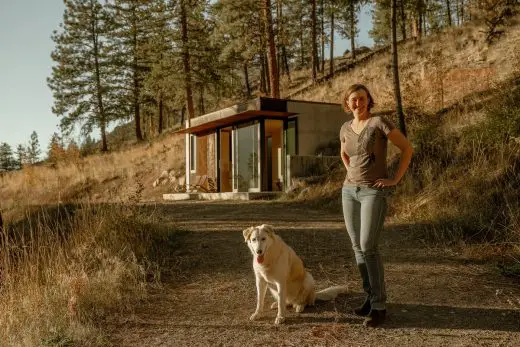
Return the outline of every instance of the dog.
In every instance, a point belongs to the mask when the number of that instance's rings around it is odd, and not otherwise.
[[[305,269],[302,261],[291,247],[284,242],[281,237],[275,234],[274,229],[271,225],[264,224],[248,228],[243,231],[243,236],[253,256],[253,267],[256,281],[257,299],[256,309],[249,320],[255,320],[261,317],[264,305],[265,295],[268,287],[276,301],[272,304],[271,309],[279,308],[274,324],[281,324],[285,322],[286,306],[292,306],[298,314],[303,311],[305,307],[314,305],[315,300],[327,301],[332,300],[339,295],[347,292],[347,286],[335,286],[316,292],[314,279],[310,273]]]

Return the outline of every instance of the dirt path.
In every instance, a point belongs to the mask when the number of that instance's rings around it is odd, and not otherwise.
[[[110,339],[114,346],[386,346],[520,346],[520,283],[499,275],[493,266],[468,262],[451,251],[424,247],[412,226],[387,223],[382,243],[388,294],[388,320],[380,329],[366,329],[361,324],[363,320],[349,313],[363,298],[350,246],[340,212],[319,211],[306,205],[271,202],[232,203],[228,202],[188,202],[150,206],[151,212],[156,213],[166,224],[179,226],[190,231],[179,233],[178,242],[171,254],[171,275],[160,289],[154,289],[149,299],[136,309],[134,314],[109,323]],[[274,326],[275,311],[269,311],[262,320],[252,323],[248,319],[255,306],[255,288],[250,255],[240,232],[247,226],[270,222],[304,260],[316,280],[318,289],[334,284],[348,283],[351,292],[329,303],[322,303],[299,314],[289,312],[285,326]]]

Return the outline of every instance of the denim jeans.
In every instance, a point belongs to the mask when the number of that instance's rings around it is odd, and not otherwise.
[[[382,261],[378,249],[379,238],[382,230],[387,209],[387,190],[374,188],[354,186],[344,186],[342,190],[342,200],[343,212],[346,228],[351,240],[355,256],[356,261],[360,269],[364,289],[370,297],[370,300],[372,309],[379,310],[385,309],[386,297],[384,278],[384,271]]]

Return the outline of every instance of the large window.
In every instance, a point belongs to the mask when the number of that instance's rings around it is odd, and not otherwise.
[[[234,185],[234,190],[240,192],[259,191],[260,187],[260,176],[259,172],[260,168],[259,151],[259,124],[257,121],[256,123],[238,127],[233,130],[233,145],[234,151],[233,155],[234,159],[233,165],[234,169]]]
[[[297,153],[297,144],[296,119],[290,119],[292,120],[288,120],[287,124],[286,137],[286,154],[289,155],[296,155]]]

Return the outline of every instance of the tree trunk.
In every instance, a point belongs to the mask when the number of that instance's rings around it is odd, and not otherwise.
[[[282,56],[284,67],[285,70],[288,77],[288,81],[291,82],[290,70],[288,62],[287,54],[285,45],[283,45],[282,48]]]
[[[283,27],[282,8],[282,4],[280,0],[277,0],[276,2],[277,14],[276,16],[277,26],[277,54],[278,76],[286,74],[285,73],[283,62],[282,52],[282,48],[284,44],[283,39]]]
[[[134,113],[136,136],[137,140],[141,141],[144,139],[143,134],[141,128],[141,123],[140,104],[139,97],[140,91],[138,71],[137,50],[137,19],[135,11],[135,7],[132,13],[132,20],[133,34],[132,38],[133,50],[133,64],[132,68],[133,78],[133,93]]]
[[[102,92],[101,83],[99,57],[99,51],[98,38],[96,34],[96,27],[97,23],[94,19],[91,23],[92,42],[94,49],[94,57],[96,85],[96,93],[97,101],[99,112],[99,124],[101,132],[102,146],[102,152],[107,152],[108,150],[106,134],[106,118],[104,109],[103,96]]]
[[[451,9],[450,0],[446,0],[447,16],[447,20],[448,26],[452,26]]]
[[[391,46],[392,54],[392,66],[393,76],[394,92],[394,96],[396,107],[396,112],[398,116],[399,120],[399,125],[402,133],[406,136],[406,128],[402,106],[399,77],[398,59],[397,40],[397,17],[396,0],[391,0],[391,36],[392,42]]]
[[[204,96],[204,88],[203,84],[200,84],[199,87],[199,111],[200,115],[204,115],[205,113]]]
[[[102,142],[102,147],[101,151],[103,152],[107,152],[108,150],[107,142],[106,129],[106,125],[104,121],[102,121],[100,125],[100,129]]]
[[[158,127],[158,134],[161,134],[163,130],[164,115],[163,112],[163,98],[161,94],[159,101],[159,108]]]
[[[460,0],[460,24],[461,26],[464,22],[464,0]]]
[[[186,7],[185,0],[181,0],[180,2],[181,18],[182,52],[185,80],[186,101],[188,114],[188,127],[191,127],[191,120],[194,116],[194,110],[192,90],[191,82],[191,78],[190,57],[188,43],[188,35],[187,20]]]
[[[405,41],[406,41],[407,37],[406,32],[406,15],[404,5],[404,0],[400,0],[400,8],[401,20],[401,24],[402,40]]]
[[[329,69],[329,73],[330,77],[333,77],[334,73],[334,13],[335,12],[331,11],[331,27],[330,46],[330,57],[329,62],[330,64]]]
[[[321,0],[320,3],[320,7],[321,27],[321,67],[320,72],[325,75],[325,11],[323,5],[323,0]]]
[[[272,21],[271,4],[271,0],[264,0],[264,22],[266,30],[267,37],[268,53],[268,62],[270,85],[271,89],[270,93],[271,97],[276,98],[280,98],[279,86],[278,71],[277,66],[276,51],[274,35]]]
[[[355,10],[354,1],[351,0],[349,3],[350,19],[350,38],[351,44],[352,60],[356,60],[355,43],[355,34],[356,36],[355,29]]]
[[[300,56],[301,58],[300,69],[303,69],[305,66],[305,57],[304,44],[303,33],[304,29],[303,18],[303,13],[300,19]]]
[[[181,119],[180,124],[181,122],[181,128],[185,127],[184,126],[185,118],[186,109],[186,105],[184,103],[183,106],[181,110]]]
[[[427,27],[426,14],[426,10],[428,7],[428,0],[418,0],[419,2],[420,8],[419,6],[420,13],[419,11],[420,17],[419,16],[420,21],[419,23],[420,25],[420,36],[422,37],[427,35]]]
[[[139,84],[137,76],[137,71],[134,70],[133,74],[134,90],[133,97],[134,109],[134,113],[136,136],[137,140],[141,141],[145,138],[143,138],[143,134],[141,128],[141,117],[140,110],[139,97],[138,84]]]
[[[267,93],[266,73],[265,71],[266,69],[265,64],[263,51],[260,54],[260,62],[261,66],[260,77],[260,91],[263,93]]]
[[[415,19],[416,31],[416,39],[420,41],[422,36],[423,30],[423,0],[417,0],[416,5],[416,14],[417,18]]]
[[[317,55],[316,34],[317,29],[316,26],[316,0],[311,0],[312,4],[312,10],[311,14],[312,22],[312,36],[311,40],[312,46],[312,79],[313,83],[316,83],[317,79]]]
[[[248,65],[248,64],[246,61],[244,64],[244,75],[246,90],[246,96],[248,99],[251,95],[251,88],[249,82]]]
[[[283,5],[281,0],[277,1],[278,14],[279,32],[278,37],[280,44],[280,55],[279,64],[283,73],[287,75],[289,83],[291,81],[290,72],[287,55],[286,44],[287,41],[285,29],[285,23],[283,15]]]
[[[266,84],[267,93],[270,95],[271,93],[271,84],[269,71],[267,55],[264,51],[263,55],[264,65],[265,69],[264,69]]]

